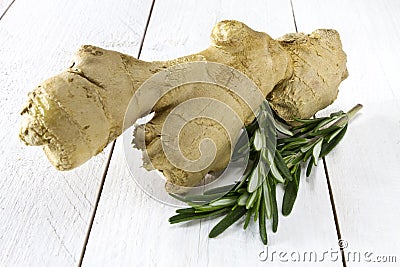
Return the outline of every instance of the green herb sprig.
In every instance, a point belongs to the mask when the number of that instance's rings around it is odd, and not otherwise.
[[[262,243],[267,244],[266,220],[272,220],[272,230],[276,233],[278,226],[278,210],[276,198],[276,186],[282,184],[285,189],[282,206],[282,213],[285,217],[291,213],[297,196],[302,169],[302,165],[306,164],[306,175],[309,176],[314,166],[316,166],[319,158],[326,156],[341,140],[346,132],[349,120],[363,107],[359,104],[346,113],[342,111],[334,113],[327,117],[308,119],[295,119],[297,125],[291,127],[274,118],[269,111],[268,101],[264,101],[256,118],[251,124],[247,126],[238,143],[246,136],[250,137],[245,145],[235,147],[232,160],[248,153],[249,159],[247,170],[236,184],[212,189],[200,195],[182,196],[171,194],[192,207],[176,210],[177,215],[173,216],[168,220],[171,224],[223,215],[226,216],[210,231],[209,238],[216,237],[245,215],[244,226],[245,230],[253,217],[254,222],[259,221],[259,230]],[[221,197],[215,200],[215,196],[230,190]]]

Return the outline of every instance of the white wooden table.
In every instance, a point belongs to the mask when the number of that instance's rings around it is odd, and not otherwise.
[[[0,266],[272,266],[400,266],[400,99],[399,72],[400,52],[400,1],[392,0],[371,1],[283,0],[234,1],[230,0],[185,1],[173,0],[99,1],[0,0],[0,77],[1,81],[0,162]],[[310,178],[303,177],[293,213],[288,218],[280,218],[278,233],[269,235],[268,260],[260,252],[267,249],[260,241],[257,226],[253,225],[245,232],[236,224],[218,238],[208,239],[208,233],[217,220],[213,220],[170,226],[167,221],[175,209],[150,198],[136,186],[127,168],[120,139],[88,163],[72,171],[58,172],[49,163],[40,149],[25,146],[18,140],[19,112],[28,91],[41,81],[65,68],[75,50],[82,44],[91,44],[137,56],[144,60],[167,59],[199,51],[208,46],[210,30],[215,23],[224,19],[236,19],[244,22],[254,29],[267,32],[276,38],[290,31],[309,32],[318,28],[333,28],[339,30],[348,59],[349,78],[340,86],[339,99],[319,115],[342,109],[346,110],[358,103],[365,104],[361,114],[353,120],[343,141],[319,166]],[[316,263],[307,259],[314,251],[323,261]],[[297,253],[307,258],[293,263],[293,256]],[[345,247],[343,255],[339,253],[338,238]]]

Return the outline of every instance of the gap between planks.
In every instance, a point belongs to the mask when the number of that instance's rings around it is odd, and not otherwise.
[[[330,178],[327,165],[326,159],[324,156],[322,159],[327,183],[330,200],[331,205],[334,218],[338,241],[342,240],[342,237],[339,224],[336,208],[334,200],[333,191],[331,185]],[[344,267],[347,267],[344,251],[343,247],[339,245],[339,246],[341,253],[342,263]]]
[[[94,205],[94,207],[90,220],[87,232],[85,238],[81,254],[79,260],[78,267],[82,266],[87,246],[92,228],[96,214],[97,210],[101,197],[102,192],[104,187],[106,176],[107,178],[108,171],[112,157],[116,142],[116,140],[115,139],[112,143],[108,158],[106,164],[101,180],[100,185],[99,191],[96,198]],[[139,60],[143,46],[147,31],[149,25],[155,2],[155,0],[153,0],[150,8],[149,13],[144,30],[143,35],[141,40],[137,57]],[[6,11],[8,10],[12,3],[9,6]],[[13,0],[14,3],[15,0]]]
[[[16,0],[12,0],[9,5],[5,8],[4,12],[0,15],[0,20],[3,18],[13,4]],[[2,12],[1,9],[0,12]]]
[[[331,186],[329,174],[327,166],[326,158],[324,156],[322,159],[326,181],[328,189],[330,202],[334,219],[335,226],[338,240],[338,243],[342,238],[339,222],[336,210],[333,193]],[[290,0],[291,8],[292,10],[293,20],[295,27],[296,32],[298,33],[297,21],[296,20],[293,2],[293,0]],[[343,267],[347,267],[344,251],[343,247],[339,246],[341,252],[341,256]],[[315,119],[315,114],[314,117]]]

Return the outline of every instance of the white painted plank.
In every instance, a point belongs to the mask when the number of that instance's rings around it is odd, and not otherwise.
[[[208,239],[208,233],[217,220],[190,223],[170,226],[167,221],[175,209],[157,202],[146,195],[137,187],[129,173],[123,154],[122,140],[118,140],[110,165],[110,169],[105,183],[84,259],[84,266],[97,266],[101,265],[112,266],[140,265],[183,266],[215,266],[266,265],[270,259],[265,262],[258,261],[258,256],[263,247],[258,234],[257,226],[253,225],[245,232],[234,226],[221,236],[215,239]],[[154,9],[143,47],[142,58],[147,60],[166,59],[181,56],[201,50],[208,46],[210,30],[217,21],[225,19],[234,19],[243,21],[253,28],[269,32],[274,38],[286,33],[295,31],[289,1],[251,1],[242,6],[241,1],[219,1],[156,1]],[[320,253],[331,248],[336,248],[337,238],[324,174],[321,165],[308,183],[303,178],[297,203],[291,217],[282,219],[278,234],[270,236],[270,250],[293,252],[302,252],[312,250]],[[338,266],[339,262],[326,262],[325,266]],[[274,263],[279,264],[275,254]],[[139,155],[137,165],[141,165]]]
[[[145,41],[141,58],[144,60],[166,60],[197,52],[202,50],[209,46],[211,29],[218,21],[232,19],[244,22],[254,29],[267,32],[271,37],[276,38],[288,32],[294,32],[295,29],[290,11],[290,4],[286,2],[276,5],[273,0],[270,4],[255,0],[249,1],[244,7],[240,1],[226,2],[222,0],[216,1],[207,0],[200,3],[196,3],[192,0],[185,3],[178,1],[159,2],[155,6],[155,11],[154,16],[150,22],[149,34],[146,35]]]
[[[109,149],[78,169],[67,172],[58,172],[50,165],[40,148],[26,147],[18,140],[19,122],[19,110],[26,99],[28,91],[34,88],[38,83],[64,69],[69,63],[75,50],[82,44],[89,43],[130,53],[137,53],[150,8],[151,1],[121,1],[116,5],[109,1],[41,1],[17,0],[0,22],[0,77],[2,77],[0,101],[1,116],[0,123],[0,207],[0,266],[75,266],[79,260],[100,182],[109,153]]]
[[[397,266],[400,261],[400,229],[400,204],[399,200],[400,190],[400,137],[400,89],[398,78],[398,64],[400,57],[398,46],[400,42],[400,1],[305,1],[297,0],[293,3],[299,30],[306,31],[316,27],[329,27],[337,29],[340,33],[348,59],[349,78],[342,84],[338,100],[324,112],[324,114],[341,109],[348,109],[357,103],[365,104],[361,114],[351,124],[348,132],[341,144],[327,158],[327,162],[342,235],[349,245],[347,252],[369,251],[373,253],[371,257],[382,255],[397,255],[397,264],[386,263],[385,266]],[[348,266],[358,265],[350,258]],[[365,262],[361,259],[360,265],[364,266]]]

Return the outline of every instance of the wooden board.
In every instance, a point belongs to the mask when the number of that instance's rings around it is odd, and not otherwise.
[[[136,185],[126,166],[121,139],[118,140],[105,182],[93,226],[90,232],[90,221],[99,191],[110,148],[80,168],[69,172],[56,172],[39,148],[26,147],[18,141],[19,109],[25,101],[27,92],[43,80],[65,68],[69,63],[73,53],[81,44],[93,44],[137,56],[152,2],[148,0],[132,1],[84,1],[16,0],[4,15],[12,0],[0,0],[0,76],[2,80],[0,131],[0,266],[73,266],[78,264],[84,249],[86,236],[90,235],[83,261],[84,266],[169,265],[173,266],[210,265],[234,266],[271,264],[271,252],[276,252],[272,266],[288,266],[292,262],[283,262],[276,257],[279,252],[293,253],[328,252],[337,250],[337,236],[322,162],[310,178],[302,180],[298,198],[293,212],[288,218],[281,218],[277,235],[269,233],[269,258],[264,262],[258,258],[263,248],[259,238],[257,225],[252,224],[247,231],[240,230],[241,225],[234,225],[218,238],[210,239],[206,236],[218,220],[204,221],[172,226],[166,222],[176,209],[151,199]],[[397,266],[400,260],[399,199],[400,120],[400,92],[397,80],[400,53],[397,47],[400,40],[400,2],[395,0],[369,1],[292,0],[298,31],[309,32],[317,28],[334,28],[339,30],[348,58],[349,78],[341,85],[338,101],[318,115],[323,115],[361,103],[365,106],[360,115],[354,119],[344,140],[326,159],[341,235],[348,245],[344,254],[351,253],[346,266],[380,266],[379,263],[366,263],[362,253],[368,252],[371,261],[377,260],[376,256],[396,256],[397,263],[385,263],[385,266]],[[211,27],[221,19],[240,19],[254,29],[268,32],[273,38],[295,30],[290,1],[230,1],[226,0],[188,1],[156,1],[142,52],[142,60],[156,60],[172,58],[196,52],[208,46]],[[335,261],[327,258],[321,266],[342,266],[339,256]],[[358,252],[361,257],[360,262],[354,262],[353,258]],[[292,265],[310,266],[306,260]]]
[[[140,190],[131,177],[124,160],[122,140],[118,140],[113,155],[83,262],[84,266],[144,265],[177,266],[207,265],[220,266],[266,265],[268,261],[263,262],[258,259],[260,251],[264,249],[259,238],[257,225],[252,224],[247,231],[240,230],[240,225],[234,226],[221,236],[215,239],[208,239],[208,233],[217,220],[197,222],[172,226],[168,224],[168,218],[174,214],[174,208],[155,201]],[[256,30],[268,31],[274,38],[295,30],[289,1],[252,1],[244,5],[239,1],[175,1],[156,1],[147,33],[145,39],[141,58],[147,60],[166,59],[181,56],[205,49],[209,44],[209,35],[214,23],[224,19],[234,19],[243,21]],[[270,235],[270,249],[289,252],[316,250],[320,252],[336,247],[337,237],[323,169],[321,164],[316,172],[307,182],[303,179],[294,212],[290,217],[281,219],[278,234]],[[324,262],[325,266],[337,266],[341,264],[339,258],[337,262]],[[281,263],[275,258],[274,264],[285,266],[288,263]],[[139,159],[136,164],[141,165]]]
[[[33,1],[17,0],[0,21],[0,72],[2,92],[0,98],[1,115],[0,124],[0,174],[0,266],[73,266],[78,263],[109,152],[109,148],[82,167],[68,172],[58,172],[49,163],[40,148],[26,147],[18,140],[19,122],[19,111],[26,99],[27,93],[43,80],[67,67],[74,52],[80,45],[88,43],[129,53],[137,54],[152,1],[119,1],[117,6],[109,1],[59,1],[41,0]],[[1,1],[0,14],[9,1]]]
[[[339,146],[327,158],[327,164],[335,201],[342,238],[348,242],[346,253],[372,251],[371,260],[379,260],[374,256],[397,256],[397,263],[385,263],[385,266],[397,266],[400,259],[400,212],[399,196],[400,192],[400,103],[400,93],[398,79],[398,64],[400,57],[398,46],[400,42],[400,1],[312,1],[294,0],[295,15],[299,30],[307,32],[315,28],[324,27],[337,29],[340,33],[344,48],[348,56],[348,67],[350,75],[340,88],[339,99],[322,114],[326,114],[335,110],[351,108],[355,103],[362,103],[364,107],[360,115],[351,122],[347,135]],[[364,260],[355,263],[351,256],[347,266],[366,266]],[[379,262],[367,266],[381,266]]]

